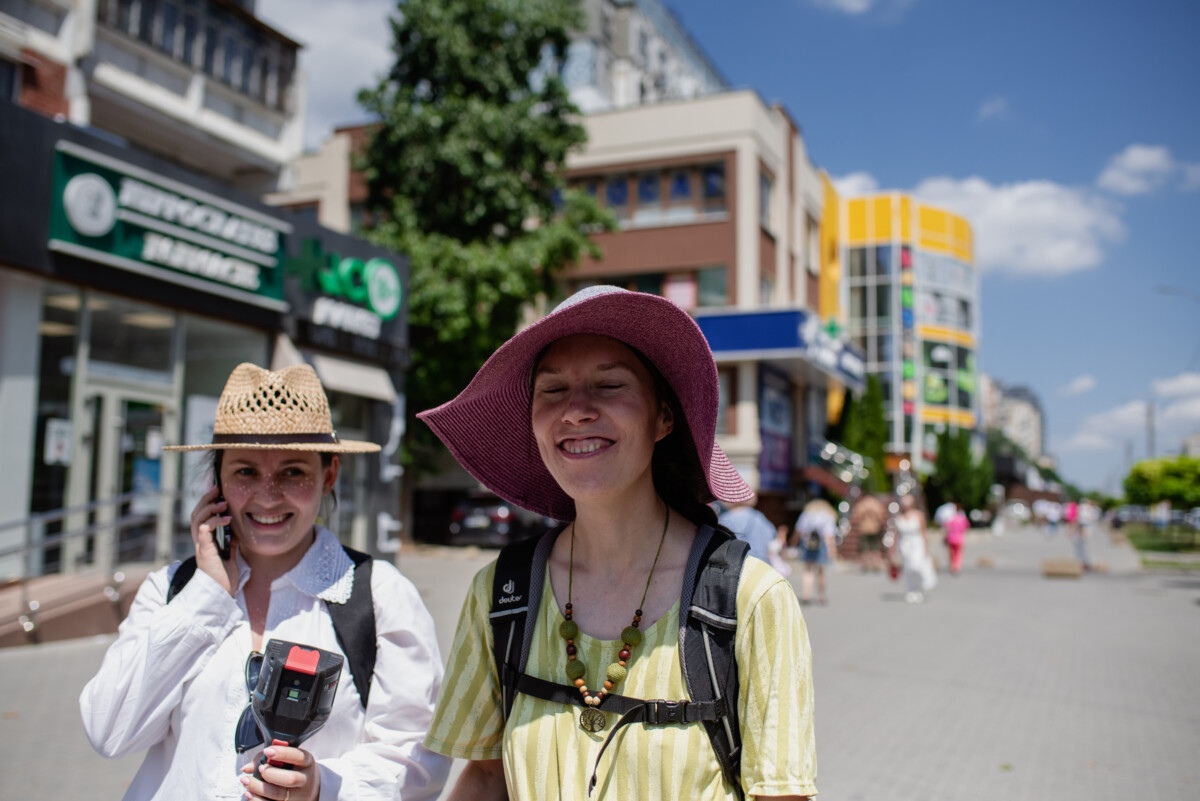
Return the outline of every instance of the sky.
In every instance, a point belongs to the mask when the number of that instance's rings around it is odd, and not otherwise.
[[[755,89],[768,102],[782,104],[801,128],[812,163],[828,172],[844,195],[901,190],[965,216],[973,226],[981,285],[980,369],[1004,384],[1030,387],[1041,401],[1046,417],[1046,447],[1066,481],[1116,494],[1129,465],[1149,455],[1151,416],[1155,456],[1176,454],[1185,435],[1200,432],[1200,53],[1200,4],[1191,0],[1006,0],[740,0],[688,0],[665,0],[732,87]],[[301,59],[308,87],[307,143],[316,147],[336,126],[366,121],[354,97],[389,66],[391,0],[259,0],[258,15],[305,45]]]

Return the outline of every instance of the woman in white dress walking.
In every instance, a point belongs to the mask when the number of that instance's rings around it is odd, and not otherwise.
[[[933,588],[937,581],[929,551],[925,514],[916,506],[916,497],[912,494],[906,494],[900,498],[900,512],[895,519],[897,538],[895,547],[900,558],[902,577],[906,591],[905,600],[909,603],[921,603],[924,599],[924,593]]]

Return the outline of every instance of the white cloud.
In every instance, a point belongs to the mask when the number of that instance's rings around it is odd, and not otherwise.
[[[1177,161],[1167,147],[1159,145],[1132,144],[1120,153],[1112,157],[1096,181],[1099,187],[1115,194],[1128,195],[1148,194],[1162,187],[1173,178],[1178,177],[1182,189],[1189,190],[1200,188],[1200,163],[1186,163]]]
[[[1075,433],[1055,448],[1061,452],[1084,451],[1100,451],[1113,449],[1126,439],[1143,434],[1146,430],[1147,404],[1143,401],[1130,401],[1118,407],[1084,418]]]
[[[358,91],[371,85],[392,65],[390,16],[397,10],[395,0],[353,0],[349,2],[328,2],[324,0],[259,0],[257,11],[263,20],[305,45],[300,57],[307,87],[306,146],[315,147],[325,140],[336,126],[365,121],[367,114],[356,101]]]
[[[1009,104],[1007,99],[1001,96],[995,96],[984,102],[980,107],[977,113],[977,121],[984,121],[993,118],[1005,118],[1008,114],[1009,108]]]
[[[874,177],[865,172],[855,172],[839,178],[830,178],[837,192],[843,198],[862,196],[877,193],[879,189],[879,183]]]
[[[1134,144],[1112,158],[1097,180],[1098,186],[1114,193],[1126,195],[1146,194],[1158,188],[1176,168],[1169,150],[1165,147]]]
[[[966,218],[974,230],[976,263],[983,269],[1025,273],[1060,274],[1095,267],[1104,259],[1104,247],[1124,237],[1124,227],[1118,215],[1119,209],[1113,202],[1088,191],[1043,180],[994,185],[979,177],[961,179],[934,177],[921,182],[913,193],[923,201],[943,207]]]
[[[1195,396],[1200,397],[1200,373],[1183,373],[1166,379],[1157,380],[1152,383],[1154,394],[1158,397],[1165,398]]]
[[[872,6],[876,4],[877,0],[813,0],[817,5],[821,6],[852,15],[860,15],[870,10]]]
[[[1094,376],[1086,374],[1079,376],[1056,391],[1059,396],[1073,396],[1083,394],[1093,389],[1096,385],[1096,380]]]
[[[1155,450],[1158,455],[1178,453],[1184,437],[1200,429],[1200,373],[1183,373],[1173,377],[1152,382],[1153,393],[1160,398],[1171,398],[1167,403],[1155,402],[1154,421]],[[1136,400],[1084,418],[1071,436],[1055,445],[1058,452],[1098,451],[1114,450],[1128,440],[1141,444],[1148,433],[1148,401]]]
[[[878,12],[885,18],[894,19],[905,12],[917,0],[809,0],[815,5],[852,16],[862,16],[874,11]]]

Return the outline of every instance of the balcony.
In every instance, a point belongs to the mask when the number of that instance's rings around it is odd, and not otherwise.
[[[223,0],[99,0],[94,49],[83,65],[88,82],[92,124],[184,165],[215,176],[253,193],[272,189],[281,168],[302,152],[302,86],[296,67],[299,44],[267,26],[237,4]]]

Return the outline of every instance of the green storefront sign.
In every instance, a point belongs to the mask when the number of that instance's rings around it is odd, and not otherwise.
[[[53,201],[50,225],[50,249],[246,302],[279,310],[288,308],[283,299],[285,237],[292,229],[288,223],[226,199],[64,140],[58,144],[55,156]]]

